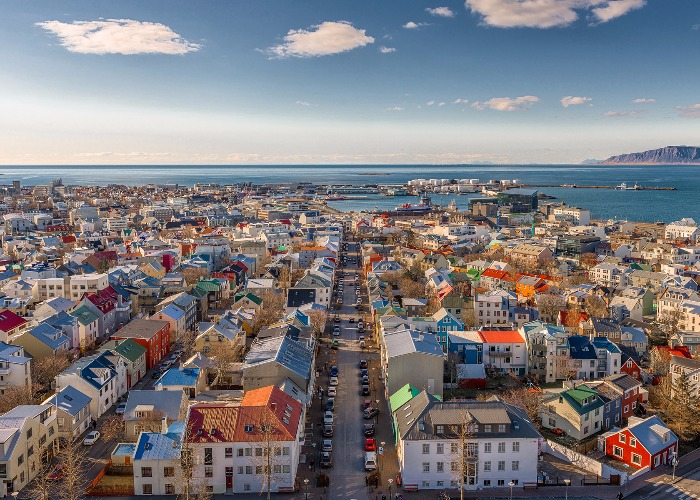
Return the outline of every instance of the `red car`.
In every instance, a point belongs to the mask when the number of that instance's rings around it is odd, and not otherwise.
[[[54,468],[46,478],[47,481],[51,482],[55,482],[60,480],[64,474],[61,464],[54,467]]]
[[[553,428],[552,427],[551,432],[555,434],[555,435],[562,436],[566,433],[565,432],[563,429],[559,428]]]
[[[367,438],[365,441],[365,451],[376,451],[376,442],[375,438]]]

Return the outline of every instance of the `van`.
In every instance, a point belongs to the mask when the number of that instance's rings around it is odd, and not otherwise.
[[[376,460],[376,452],[366,452],[365,455],[365,462],[364,467],[365,471],[372,471],[377,469]]]

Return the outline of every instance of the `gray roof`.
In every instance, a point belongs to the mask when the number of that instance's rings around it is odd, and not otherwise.
[[[47,400],[46,403],[50,404],[74,416],[76,416],[82,409],[90,404],[92,398],[84,394],[77,389],[70,385],[68,385],[59,392]]]
[[[135,413],[136,407],[140,405],[152,405],[159,411],[163,412],[166,417],[171,421],[180,419],[180,410],[184,400],[186,400],[186,394],[182,391],[131,390],[128,394],[127,405],[123,416],[125,420],[137,420]]]
[[[625,373],[611,375],[604,378],[605,381],[610,383],[616,386],[625,391],[632,389],[636,387],[641,387],[642,383]]]
[[[311,374],[311,369],[313,358],[313,354],[311,350],[305,343],[296,341],[285,336],[286,337],[272,337],[259,342],[254,343],[245,358],[245,362],[242,368],[245,369],[257,364],[275,361],[302,377],[308,380]]]
[[[687,368],[691,370],[700,370],[700,360],[690,359],[684,357],[678,356],[671,356],[671,363],[677,365]]]
[[[386,334],[384,338],[386,347],[387,358],[396,357],[412,353],[419,353],[423,354],[444,357],[442,349],[435,336],[429,333],[422,333],[418,331],[406,329]]]

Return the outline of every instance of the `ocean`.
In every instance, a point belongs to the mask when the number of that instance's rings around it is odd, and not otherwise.
[[[601,189],[538,188],[541,192],[572,205],[590,209],[594,218],[668,222],[688,216],[700,221],[700,165],[655,165],[651,166],[615,165],[342,165],[256,166],[111,166],[48,166],[0,167],[0,184],[10,184],[14,180],[20,180],[23,185],[41,185],[59,177],[67,185],[104,185],[108,184],[143,185],[151,183],[165,183],[191,186],[196,183],[212,183],[227,184],[250,182],[258,184],[306,181],[321,184],[402,184],[416,178],[479,179],[482,183],[490,180],[517,179],[526,184],[618,185],[624,181],[629,185],[675,187],[678,191],[621,191]],[[343,211],[393,207],[405,203],[419,201],[414,197],[387,197],[371,195],[366,199],[331,202],[332,206]],[[433,195],[433,203],[446,205],[454,199],[460,209],[466,208],[469,198],[477,195]]]

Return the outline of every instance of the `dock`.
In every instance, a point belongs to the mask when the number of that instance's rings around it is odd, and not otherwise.
[[[607,185],[597,185],[553,184],[528,184],[521,187],[536,188],[558,188],[581,189],[605,189],[620,190],[619,186]],[[634,188],[628,188],[622,190],[633,191],[676,191],[677,187],[661,186],[640,186],[638,185]]]

